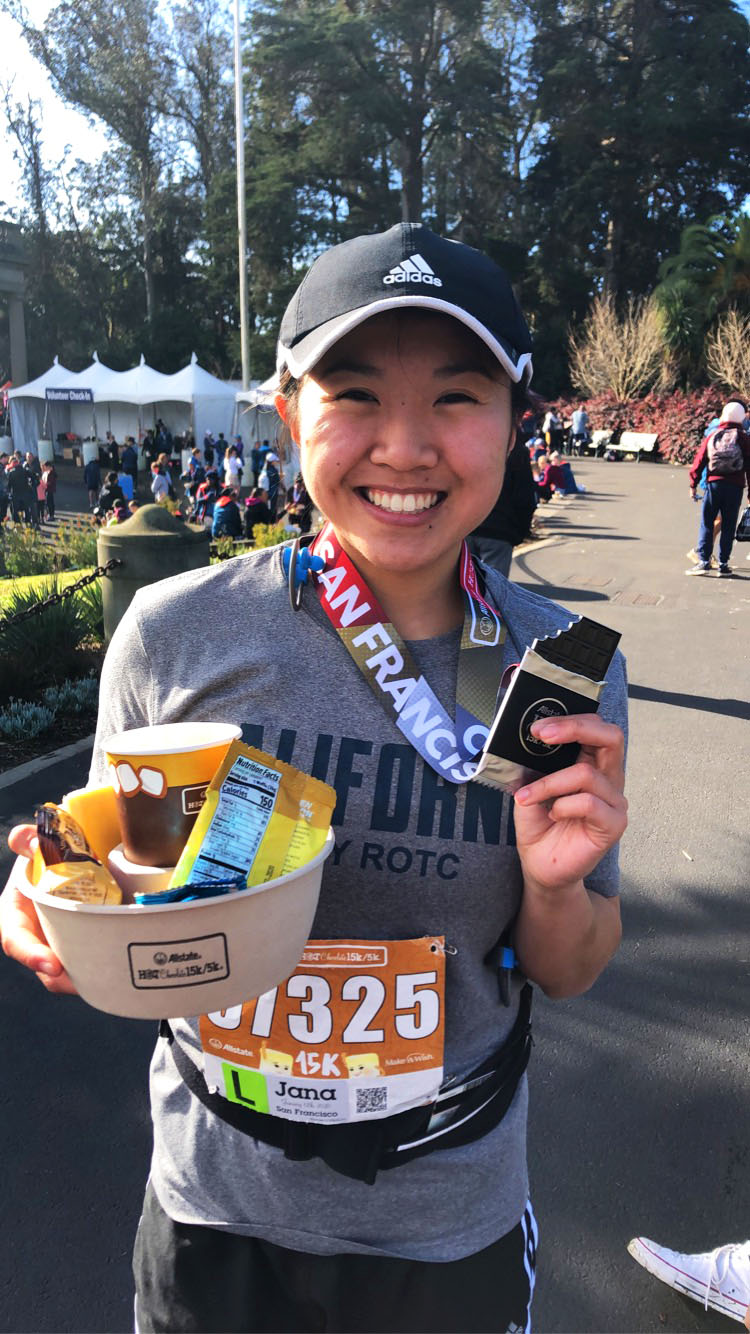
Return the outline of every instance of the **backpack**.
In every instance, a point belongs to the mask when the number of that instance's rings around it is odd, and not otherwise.
[[[738,427],[734,425],[718,426],[708,438],[706,443],[707,451],[708,472],[720,475],[727,475],[742,471],[744,466],[744,457],[739,438]]]

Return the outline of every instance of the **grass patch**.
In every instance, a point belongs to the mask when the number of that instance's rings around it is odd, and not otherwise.
[[[0,608],[5,607],[15,593],[23,595],[49,582],[50,574],[35,575],[6,578],[0,578]],[[72,570],[60,572],[56,575],[58,588],[62,588],[74,583],[85,575],[91,572],[92,566],[88,569]]]

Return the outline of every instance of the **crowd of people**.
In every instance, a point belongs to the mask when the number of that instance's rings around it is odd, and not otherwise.
[[[284,488],[280,457],[267,439],[255,441],[246,460],[243,439],[238,435],[229,443],[221,431],[216,437],[207,432],[199,449],[191,435],[176,439],[180,452],[190,449],[187,465],[180,473],[180,464],[174,454],[175,440],[158,425],[147,433],[141,449],[149,471],[142,487],[144,504],[174,502],[176,514],[187,521],[209,527],[213,537],[253,540],[253,529],[259,524],[296,526],[302,534],[311,531],[313,505],[299,472],[290,488]],[[133,437],[128,437],[121,448],[109,432],[97,459],[89,460],[82,471],[95,523],[119,523],[130,517],[139,506],[138,451]],[[166,447],[156,451],[156,443],[163,443]]]
[[[52,462],[41,463],[37,456],[29,451],[24,456],[19,450],[12,453],[0,452],[0,524],[8,518],[15,524],[38,528],[44,520],[51,522],[55,520],[55,495],[58,475]]]

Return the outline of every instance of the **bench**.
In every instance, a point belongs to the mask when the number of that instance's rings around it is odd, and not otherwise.
[[[656,458],[658,434],[628,431],[623,431],[617,444],[609,444],[608,449],[623,455],[635,457],[639,463],[642,454],[648,454]]]
[[[585,447],[587,452],[591,450],[597,458],[611,442],[612,430],[609,430],[595,430],[592,434],[590,443]]]

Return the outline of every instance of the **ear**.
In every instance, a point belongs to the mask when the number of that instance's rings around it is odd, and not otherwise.
[[[285,424],[288,425],[288,406],[287,401],[282,393],[277,391],[274,397],[274,403],[277,413]]]

